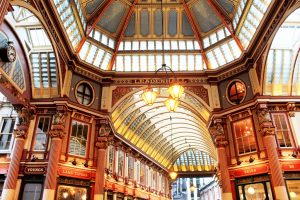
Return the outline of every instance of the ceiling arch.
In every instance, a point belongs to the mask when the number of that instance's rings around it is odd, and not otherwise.
[[[267,57],[264,75],[263,94],[266,95],[281,96],[285,96],[300,95],[300,62],[299,58],[300,46],[300,7],[294,11],[294,12],[290,14],[282,24],[278,30],[273,40]]]
[[[180,100],[180,104],[175,112],[169,112],[162,102],[168,98],[167,88],[153,88],[160,94],[156,102],[151,106],[146,105],[141,99],[141,95],[143,91],[140,87],[121,99],[113,109],[112,114],[112,119],[116,132],[121,135],[132,144],[165,167],[169,168],[173,162],[173,156],[178,156],[183,152],[192,147],[200,149],[208,154],[212,157],[216,158],[216,151],[210,135],[206,126],[209,118],[210,112],[206,105],[205,105],[190,92],[187,90]]]

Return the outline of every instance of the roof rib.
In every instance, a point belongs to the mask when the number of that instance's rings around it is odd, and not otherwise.
[[[101,17],[111,4],[114,0],[108,0],[108,1],[105,5],[102,10],[100,10],[98,15],[97,15],[96,19],[92,18],[93,19],[89,20],[88,24],[91,24],[91,25],[89,28],[87,24],[86,33],[86,34],[81,40],[76,49],[76,53],[79,53],[82,47],[92,31],[96,26],[99,21],[100,21]],[[92,21],[92,24],[91,23]]]
[[[186,0],[181,0],[182,3],[185,11],[187,15],[189,21],[192,27],[194,33],[196,37],[198,42],[201,49],[200,48],[200,52],[205,63],[207,68],[210,69],[210,64],[204,50],[204,46],[202,40],[201,35],[197,27],[190,11],[185,1]]]
[[[129,11],[128,12],[123,25],[122,29],[118,38],[117,41],[115,49],[115,51],[112,57],[109,65],[108,70],[112,70],[116,57],[116,55],[117,55],[120,44],[124,36],[124,34],[128,25],[130,18],[133,12],[135,6],[137,2],[137,0],[134,0],[134,1],[131,6]]]
[[[224,25],[230,33],[232,37],[235,41],[242,52],[244,49],[244,48],[241,42],[237,36],[233,33],[233,31],[232,27],[229,26],[227,16],[221,13],[213,1],[214,0],[207,0],[208,3],[215,12],[217,15],[221,20]]]

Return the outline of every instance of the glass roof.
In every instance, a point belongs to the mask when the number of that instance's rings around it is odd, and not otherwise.
[[[216,151],[210,135],[206,127],[206,123],[209,118],[209,109],[204,105],[195,97],[187,91],[185,93],[183,97],[181,97],[179,106],[175,112],[169,112],[163,103],[168,97],[167,88],[154,88],[160,94],[155,103],[151,106],[147,106],[141,99],[142,90],[138,89],[135,93],[125,97],[114,107],[112,114],[112,119],[116,132],[121,135],[131,143],[168,169],[176,159],[178,157],[189,148],[194,148],[199,149],[209,155],[216,160]]]
[[[273,0],[255,0],[251,1],[243,0],[238,1],[222,0],[203,0],[187,1],[183,0],[163,1],[162,11],[159,0],[126,0],[122,1],[116,0],[91,1],[85,0],[51,0],[68,37],[71,45],[82,61],[102,70],[122,72],[154,71],[162,66],[162,38],[164,37],[164,47],[166,64],[171,67],[173,71],[199,71],[219,68],[239,58],[248,47],[269,7]]]
[[[300,62],[299,58],[300,40],[300,9],[298,9],[290,15],[280,27],[278,31],[275,36],[269,51],[266,64],[265,76],[264,81],[264,95],[273,95],[277,96],[281,95],[285,96],[296,95],[300,95],[300,89],[299,85],[300,81]]]
[[[216,160],[214,159],[205,152],[200,151],[196,149],[188,149],[179,156],[174,164],[174,170],[177,171],[210,171],[214,170],[217,164]]]
[[[30,71],[31,73],[34,98],[57,96],[58,92],[57,87],[57,78],[56,59],[52,45],[46,32],[42,24],[36,16],[30,11],[26,8],[18,6],[13,6],[14,12],[9,12],[6,18],[15,29],[20,39],[22,39],[23,46],[28,55],[30,63]]]

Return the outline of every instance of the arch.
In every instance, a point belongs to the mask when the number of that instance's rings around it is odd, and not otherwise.
[[[146,105],[142,100],[140,96],[142,94],[143,88],[139,88],[122,97],[115,105],[113,108],[111,116],[116,132],[121,135],[131,143],[140,149],[153,159],[160,163],[165,167],[169,167],[172,159],[171,152],[172,146],[174,143],[174,155],[179,155],[188,149],[190,145],[200,149],[213,157],[216,157],[216,151],[210,135],[207,128],[207,124],[210,115],[210,111],[205,104],[190,91],[185,91],[185,94],[180,99],[180,104],[175,112],[169,112],[165,107],[163,103],[168,97],[167,88],[153,88],[159,92],[159,95],[154,104],[150,106]],[[161,149],[158,153],[157,149]]]
[[[300,39],[300,29],[298,28],[300,24],[300,5],[299,3],[287,12],[288,13],[286,17],[276,31],[274,35],[271,43],[268,50],[268,54],[265,60],[263,71],[263,80],[262,87],[263,95],[280,96],[287,96],[300,95],[299,79],[300,73],[298,64],[300,64],[298,60],[299,59]]]
[[[11,4],[14,6],[14,11],[6,16],[6,21],[13,28],[21,43],[26,56],[26,60],[28,64],[28,79],[30,82],[31,94],[32,98],[45,98],[56,97],[60,95],[62,78],[60,67],[60,58],[54,41],[41,14],[32,6],[23,1],[15,1]]]

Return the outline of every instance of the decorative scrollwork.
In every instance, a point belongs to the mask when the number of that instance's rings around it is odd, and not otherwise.
[[[261,109],[257,110],[257,112],[258,120],[259,124],[268,123],[272,122],[270,113],[268,109],[266,108]]]
[[[49,131],[49,134],[51,138],[59,138],[63,139],[66,134],[66,132],[65,132],[61,129],[53,129]]]

